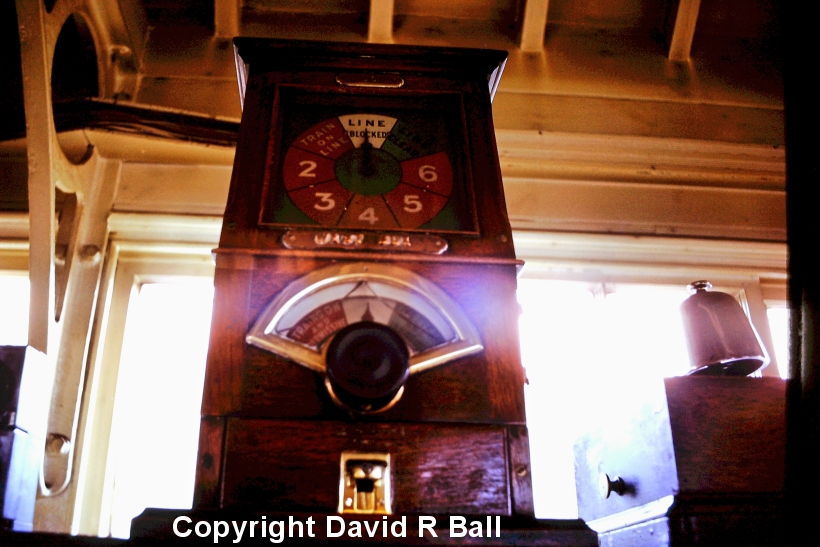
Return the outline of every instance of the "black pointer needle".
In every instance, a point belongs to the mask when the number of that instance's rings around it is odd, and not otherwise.
[[[361,172],[364,177],[369,177],[376,173],[373,163],[373,156],[372,151],[373,147],[369,140],[368,130],[365,130],[364,141],[361,146],[363,158],[362,159],[362,168]]]

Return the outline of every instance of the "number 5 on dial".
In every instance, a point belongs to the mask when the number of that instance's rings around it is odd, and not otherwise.
[[[419,195],[406,194],[404,197],[404,211],[411,213],[418,213],[422,211],[423,205],[419,198]]]

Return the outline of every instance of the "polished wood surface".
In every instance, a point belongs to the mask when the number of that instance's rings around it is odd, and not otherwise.
[[[697,494],[722,493],[782,492],[784,487],[786,382],[778,378],[715,378],[705,382],[695,382],[693,378],[670,378],[665,381],[670,421],[680,492]]]
[[[221,481],[223,462],[223,449],[226,421],[224,417],[203,416],[200,425],[199,447],[196,468],[196,483],[195,496],[193,502],[193,507],[219,507],[220,503]]]
[[[412,377],[407,384],[407,395],[392,409],[380,415],[383,420],[405,420],[466,421],[484,423],[525,423],[523,394],[524,372],[521,366],[517,338],[518,307],[508,305],[515,300],[515,266],[452,265],[402,264],[407,269],[421,274],[445,289],[467,315],[479,331],[485,350],[481,353]],[[236,413],[244,416],[290,418],[299,417],[344,418],[347,412],[337,408],[328,397],[320,377],[307,369],[271,353],[245,344],[244,335],[273,298],[301,273],[313,271],[329,265],[329,261],[256,257],[251,259],[253,270],[224,269],[217,266],[216,281],[217,295],[209,356],[209,362],[202,414],[212,416]]]
[[[453,426],[404,423],[381,423],[229,419],[226,444],[223,506],[244,507],[255,510],[267,508],[283,511],[315,510],[333,513],[338,507],[339,457],[342,451],[390,452],[394,495],[393,509],[396,513],[487,514],[510,515],[509,488],[506,471],[507,442],[505,429],[497,426]]]

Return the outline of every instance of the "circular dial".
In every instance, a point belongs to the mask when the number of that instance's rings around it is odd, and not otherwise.
[[[437,149],[436,140],[426,137],[422,129],[395,117],[370,113],[355,113],[326,119],[312,126],[297,136],[286,152],[282,168],[284,188],[293,204],[307,216],[323,226],[356,229],[415,229],[430,221],[446,206],[453,190],[453,167],[446,151]]]

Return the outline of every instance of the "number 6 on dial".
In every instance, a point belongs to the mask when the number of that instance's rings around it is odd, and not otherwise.
[[[418,171],[419,179],[427,183],[434,182],[438,180],[438,175],[435,166],[431,165],[422,165]]]

